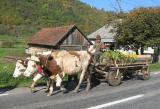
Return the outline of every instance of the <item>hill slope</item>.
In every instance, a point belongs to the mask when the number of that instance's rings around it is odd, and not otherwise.
[[[38,29],[42,27],[46,27],[50,26],[52,27],[65,25],[74,24],[78,25],[82,31],[86,34],[87,34],[104,25],[106,22],[109,15],[113,14],[109,12],[106,12],[92,8],[84,3],[83,3],[78,0],[0,0],[0,34],[11,34],[18,35],[23,34],[34,33]]]

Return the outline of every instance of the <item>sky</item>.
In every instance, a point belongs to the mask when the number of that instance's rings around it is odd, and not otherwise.
[[[160,0],[117,0],[122,2],[120,2],[121,7],[124,12],[128,12],[135,8],[142,7],[158,7],[156,6],[160,7]],[[79,0],[81,1],[88,4],[93,7],[95,7],[99,9],[103,9],[107,11],[113,11],[117,12],[118,9],[118,12],[120,8],[118,8],[118,4],[117,4],[116,0]]]

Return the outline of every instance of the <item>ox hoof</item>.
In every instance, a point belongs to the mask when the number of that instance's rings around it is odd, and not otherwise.
[[[32,89],[31,92],[31,93],[35,93],[36,91]]]
[[[69,90],[63,90],[62,93],[64,93],[64,94],[69,92],[67,91]]]
[[[87,92],[91,89],[86,89],[86,93]]]
[[[78,93],[80,91],[78,90],[74,90],[75,93]]]
[[[53,94],[48,93],[47,96],[51,96]]]
[[[59,89],[63,92],[62,93],[66,94],[64,93],[68,93],[68,90],[66,88],[62,87]]]

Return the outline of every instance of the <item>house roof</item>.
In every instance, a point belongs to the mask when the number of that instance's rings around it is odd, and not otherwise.
[[[89,39],[94,40],[95,40],[97,35],[100,35],[101,36],[101,40],[104,42],[115,42],[114,38],[116,34],[117,33],[111,32],[113,28],[112,25],[106,26],[106,25],[102,27],[101,28],[94,32],[89,35],[88,36]]]
[[[28,45],[33,44],[40,45],[55,46],[65,37],[67,36],[76,29],[86,38],[89,43],[91,43],[83,33],[79,30],[77,26],[73,25],[68,26],[59,27],[51,28],[43,28],[39,31],[28,41]]]

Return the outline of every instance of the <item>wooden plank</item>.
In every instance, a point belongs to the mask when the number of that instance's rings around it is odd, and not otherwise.
[[[127,66],[140,65],[147,65],[149,63],[143,62],[137,62],[135,63],[122,64],[116,64],[119,66]],[[106,64],[101,63],[100,66],[105,66]],[[115,64],[110,64],[112,65],[108,65],[111,66],[115,66]]]
[[[82,45],[61,45],[60,48],[60,50],[73,50],[77,51],[82,50]]]
[[[110,69],[122,69],[133,68],[144,67],[148,67],[148,65],[139,65],[135,66],[127,66],[115,67],[110,67]]]

